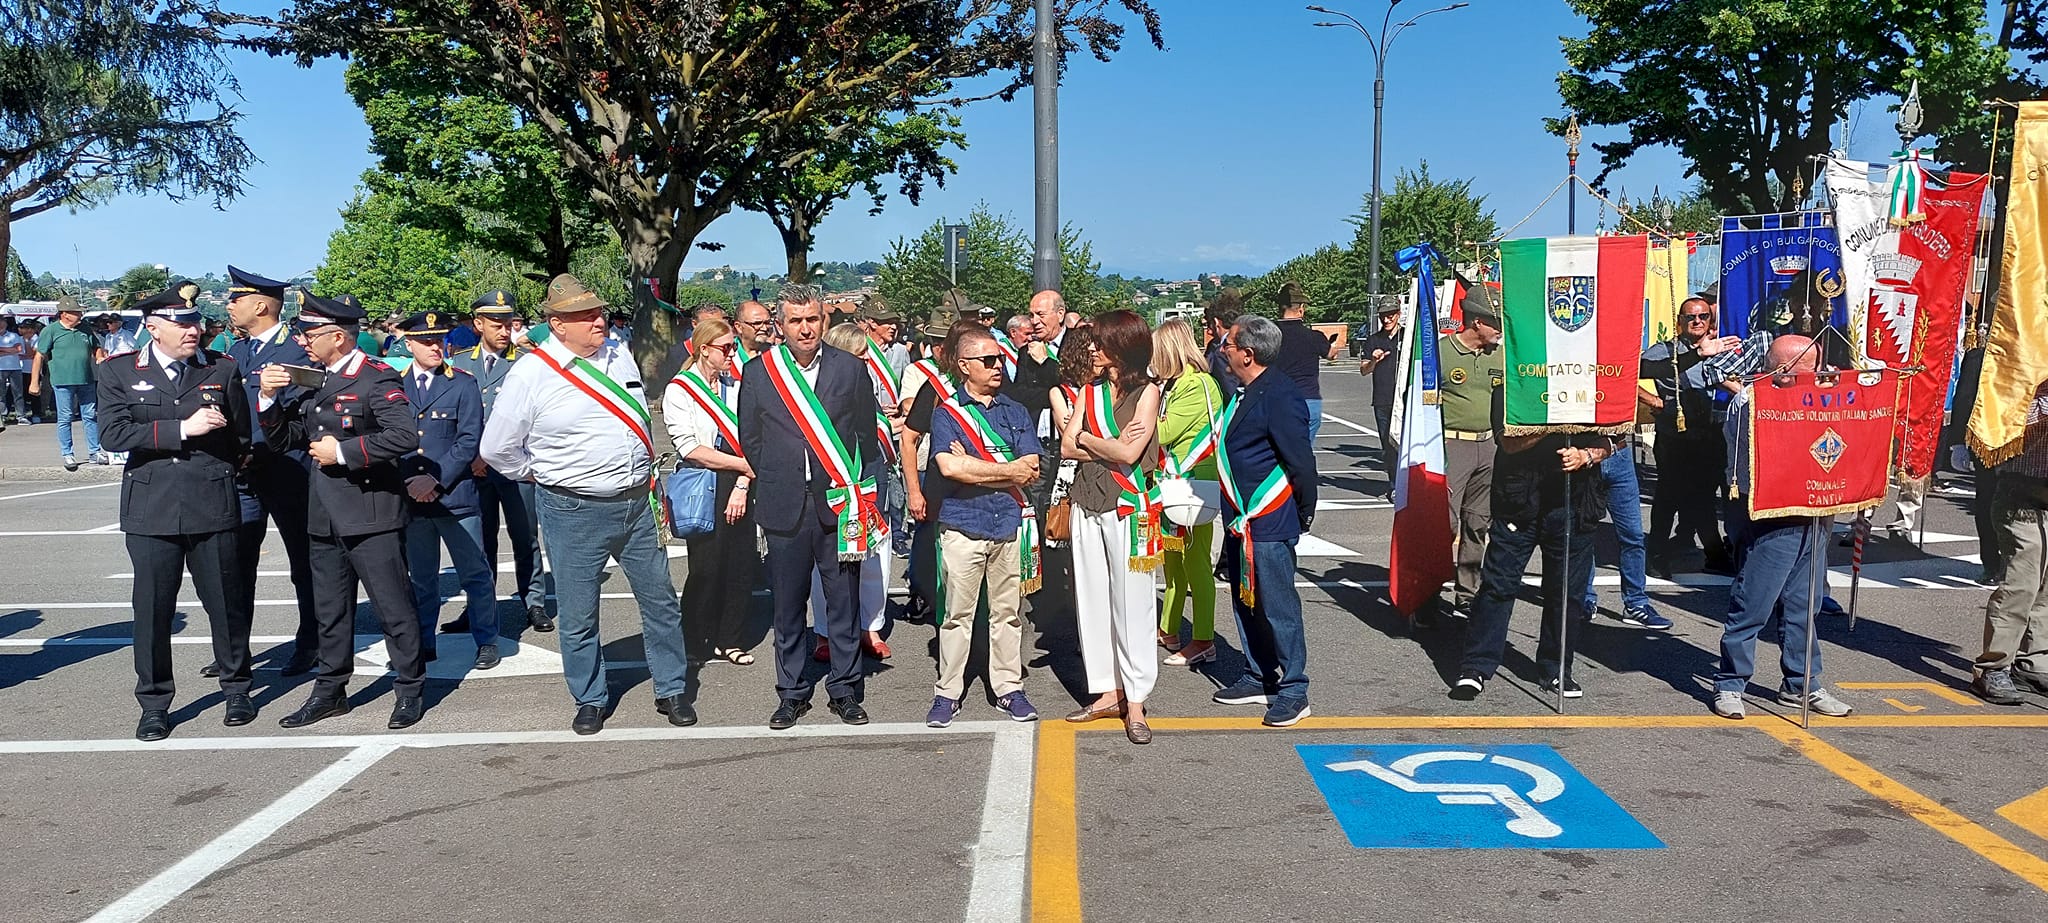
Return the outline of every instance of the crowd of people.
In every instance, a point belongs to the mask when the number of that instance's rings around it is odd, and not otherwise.
[[[300,622],[283,674],[316,673],[308,698],[279,724],[299,728],[349,711],[356,586],[366,589],[395,671],[392,729],[423,720],[421,686],[441,634],[470,636],[478,671],[501,662],[496,565],[501,530],[511,543],[518,596],[531,631],[557,631],[576,733],[598,733],[613,707],[599,631],[599,583],[615,560],[635,599],[657,711],[676,726],[696,723],[691,663],[754,664],[747,628],[755,587],[768,588],[776,696],[767,725],[788,729],[810,711],[822,662],[827,709],[845,723],[865,724],[866,658],[890,658],[890,621],[932,622],[938,638],[929,726],[946,727],[965,707],[979,622],[987,622],[985,683],[996,710],[1019,722],[1040,717],[1025,690],[1025,625],[1049,612],[1072,612],[1087,694],[1065,720],[1119,719],[1133,744],[1152,740],[1146,705],[1160,669],[1216,660],[1216,579],[1223,580],[1246,664],[1243,675],[1214,694],[1217,704],[1262,706],[1265,725],[1287,727],[1309,715],[1307,652],[1294,556],[1316,513],[1320,371],[1334,347],[1302,320],[1305,294],[1287,286],[1280,322],[1247,313],[1231,294],[1210,303],[1196,328],[1116,310],[1086,320],[1046,290],[1008,321],[952,292],[913,336],[907,318],[878,296],[838,324],[815,287],[788,285],[772,301],[691,307],[656,402],[608,304],[570,275],[553,279],[531,329],[509,293],[485,292],[464,313],[422,312],[392,323],[391,362],[376,358],[360,304],[296,291],[297,316],[284,322],[285,284],[230,267],[232,340],[225,352],[203,349],[200,316],[177,286],[142,303],[148,338],[99,362],[94,390],[106,449],[128,453],[121,521],[134,559],[138,738],[170,734],[169,626],[182,570],[189,569],[210,620],[227,725],[251,722],[249,637],[257,557],[274,521],[298,596]],[[1461,304],[1462,324],[1437,342],[1456,569],[1438,619],[1465,631],[1450,698],[1476,699],[1500,668],[1528,559],[1544,556],[1536,680],[1555,695],[1577,698],[1572,622],[1595,618],[1592,532],[1611,517],[1621,551],[1622,608],[1606,616],[1636,629],[1668,629],[1643,588],[1698,541],[1706,567],[1735,575],[1711,710],[1741,718],[1759,636],[1781,645],[1780,702],[1835,716],[1850,710],[1821,685],[1808,576],[1830,533],[1816,518],[1748,520],[1736,498],[1745,487],[1747,388],[1758,377],[1824,367],[1818,311],[1797,303],[1784,325],[1745,339],[1719,338],[1710,294],[1680,307],[1684,335],[1643,357],[1659,477],[1646,536],[1629,440],[1595,433],[1502,435],[1503,349],[1498,296],[1481,285]],[[2035,600],[2001,588],[1978,684],[1995,693],[2044,675]],[[1381,433],[1391,430],[1391,383],[1410,339],[1390,312],[1361,344]],[[443,551],[461,586],[462,613],[438,627]],[[2038,580],[2045,556],[2016,538],[2007,573]],[[687,578],[676,592],[663,539],[687,543]],[[900,556],[910,602],[890,601]]]

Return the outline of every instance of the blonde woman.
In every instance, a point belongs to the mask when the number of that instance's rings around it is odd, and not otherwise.
[[[1172,318],[1154,329],[1151,374],[1163,390],[1163,415],[1158,438],[1166,459],[1161,475],[1208,483],[1209,493],[1220,490],[1215,455],[1218,435],[1215,424],[1226,402],[1186,321]],[[1215,584],[1213,555],[1214,525],[1210,521],[1183,528],[1166,521],[1162,526],[1165,593],[1158,634],[1159,644],[1172,652],[1164,662],[1170,666],[1184,666],[1214,661],[1218,655],[1214,643]],[[1191,604],[1191,639],[1184,647],[1179,636],[1183,603]]]
[[[1152,741],[1143,706],[1157,678],[1156,627],[1152,573],[1161,563],[1156,511],[1146,488],[1158,457],[1159,388],[1149,380],[1152,343],[1145,321],[1130,311],[1114,311],[1095,320],[1091,348],[1095,380],[1083,390],[1062,431],[1062,456],[1079,462],[1070,492],[1077,621],[1089,691],[1098,698],[1066,717],[1076,723],[1113,715],[1122,716],[1129,741],[1140,745]]]
[[[669,435],[682,464],[716,471],[717,525],[711,533],[686,539],[689,569],[679,597],[686,647],[693,655],[721,659],[740,665],[753,664],[754,656],[742,646],[739,637],[748,616],[758,562],[754,523],[747,500],[754,471],[740,450],[735,414],[740,386],[738,370],[732,363],[737,341],[729,324],[722,318],[708,317],[694,325],[692,362],[679,371],[664,390],[663,412]]]

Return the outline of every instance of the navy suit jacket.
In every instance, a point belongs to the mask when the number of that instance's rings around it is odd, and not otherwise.
[[[445,362],[431,389],[420,391],[418,375],[409,370],[402,374],[406,395],[417,421],[418,448],[400,459],[401,478],[408,479],[420,475],[434,477],[442,495],[431,503],[411,502],[413,515],[449,515],[460,517],[480,515],[479,496],[470,465],[478,456],[483,420],[481,389],[475,377]]]
[[[292,334],[289,325],[281,324],[267,333],[259,355],[256,339],[246,337],[233,341],[226,353],[239,369],[244,385],[248,405],[253,409],[260,404],[260,373],[265,366],[276,363],[313,367],[318,367],[319,363],[313,362]],[[265,445],[266,437],[261,427],[252,423],[251,441],[256,447]],[[287,389],[279,393],[278,400],[287,402],[296,397],[296,389]],[[286,453],[302,463],[306,457],[302,448],[293,448]]]
[[[1309,430],[1307,405],[1297,385],[1285,374],[1269,368],[1243,390],[1223,443],[1239,495],[1248,501],[1277,464],[1284,468],[1293,490],[1292,497],[1277,510],[1252,520],[1250,525],[1253,541],[1285,541],[1297,538],[1306,531],[1316,505],[1317,472]],[[1225,506],[1226,526],[1238,513],[1226,495]]]
[[[756,472],[749,492],[757,523],[765,530],[788,533],[798,528],[806,491],[812,493],[819,520],[830,528],[830,511],[824,494],[829,485],[824,468],[768,378],[765,355],[751,360],[743,369],[738,415],[743,453]],[[863,362],[848,352],[821,345],[815,392],[842,444],[858,448],[862,477],[874,476],[881,468],[882,458],[876,439],[876,408],[870,376]]]

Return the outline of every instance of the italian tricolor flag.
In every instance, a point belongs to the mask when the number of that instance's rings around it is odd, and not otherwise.
[[[1502,244],[1502,281],[1506,374],[1504,401],[1506,435],[1526,435],[1551,431],[1627,432],[1633,428],[1636,412],[1636,386],[1644,324],[1644,298],[1649,239],[1645,236],[1572,237],[1514,240]]]

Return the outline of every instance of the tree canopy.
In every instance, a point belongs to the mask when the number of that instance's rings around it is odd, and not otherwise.
[[[958,286],[974,302],[1008,312],[1023,311],[1033,293],[1031,268],[1034,248],[1029,234],[1008,215],[995,213],[985,204],[977,205],[964,222],[967,229],[963,265],[957,269]],[[877,290],[896,309],[917,324],[937,307],[951,283],[945,267],[944,238],[946,221],[940,219],[915,238],[894,241],[878,272]],[[1070,224],[1062,229],[1060,240],[1063,272],[1061,293],[1071,309],[1091,314],[1100,306],[1099,264],[1092,257],[1092,246]]]
[[[330,238],[326,257],[317,271],[314,292],[324,297],[353,294],[372,318],[406,315],[428,309],[444,311],[468,304],[471,295],[465,280],[458,275],[457,249],[439,232],[412,226],[403,221],[401,201],[388,194],[372,192],[358,195],[342,212],[343,224]]]

